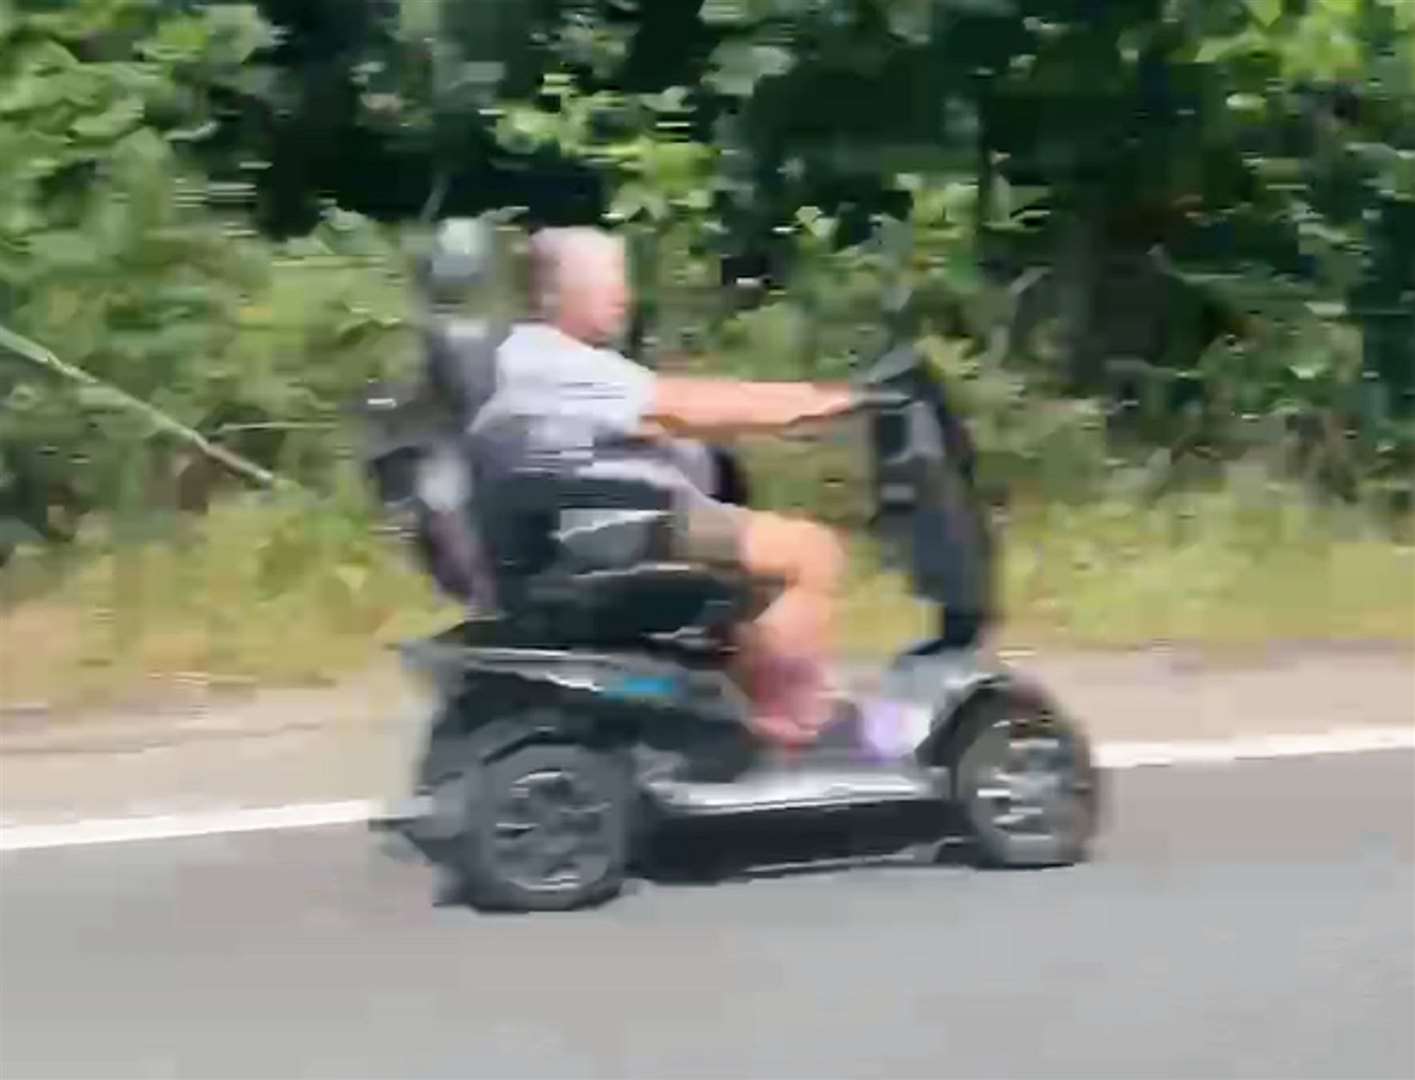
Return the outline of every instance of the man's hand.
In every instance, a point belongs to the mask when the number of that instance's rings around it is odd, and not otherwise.
[[[851,387],[838,384],[783,384],[790,387],[800,387],[799,393],[795,395],[795,406],[798,413],[797,417],[789,426],[828,420],[845,414],[852,410],[856,403],[856,393]]]

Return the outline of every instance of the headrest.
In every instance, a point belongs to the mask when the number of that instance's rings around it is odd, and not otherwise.
[[[450,218],[439,225],[428,248],[416,261],[415,274],[419,287],[429,302],[438,305],[452,305],[462,302],[470,291],[490,279],[495,271],[496,240],[493,227],[485,218]]]

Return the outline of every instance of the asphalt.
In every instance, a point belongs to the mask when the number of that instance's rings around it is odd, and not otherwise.
[[[362,829],[347,827],[11,853],[0,857],[0,1077],[42,1077],[920,1077],[1283,1077],[1401,1078],[1415,1076],[1415,755],[1391,752],[1210,767],[1139,769],[1112,776],[1111,820],[1095,862],[1061,871],[987,873],[964,866],[889,865],[806,873],[761,873],[708,886],[637,883],[619,901],[598,910],[557,916],[487,916],[435,903],[432,873],[422,863],[392,857]]]

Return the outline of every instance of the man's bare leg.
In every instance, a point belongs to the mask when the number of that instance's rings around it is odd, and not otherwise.
[[[782,592],[760,617],[742,630],[739,639],[743,652],[740,676],[755,706],[754,726],[767,738],[786,745],[803,745],[813,741],[829,714],[827,666],[835,645],[835,617],[845,566],[844,550],[832,532],[818,523],[755,511],[745,515],[741,540],[741,559],[746,570],[753,575],[780,579],[786,583]]]

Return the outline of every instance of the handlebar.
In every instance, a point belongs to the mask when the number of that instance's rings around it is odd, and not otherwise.
[[[880,411],[897,409],[908,405],[914,400],[909,394],[896,390],[872,388],[856,389],[853,407],[856,410]]]
[[[906,386],[921,377],[926,378],[930,376],[925,359],[920,351],[909,343],[892,348],[851,381],[862,390],[878,390],[890,387]]]

